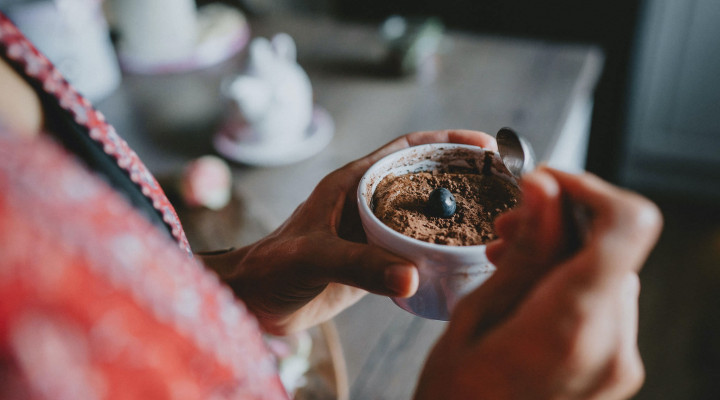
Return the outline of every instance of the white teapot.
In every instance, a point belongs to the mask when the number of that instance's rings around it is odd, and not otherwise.
[[[274,36],[271,41],[264,38],[256,38],[251,42],[247,64],[244,73],[232,80],[226,87],[226,94],[241,121],[249,127],[253,134],[255,140],[266,143],[289,144],[302,140],[309,128],[313,112],[313,97],[311,84],[308,76],[296,61],[296,48],[294,40],[287,34],[281,33]]]

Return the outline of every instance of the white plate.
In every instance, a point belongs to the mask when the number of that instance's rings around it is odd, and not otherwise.
[[[252,131],[252,127],[245,126],[232,130],[226,128],[215,135],[213,142],[218,153],[230,160],[248,165],[268,167],[287,165],[304,160],[317,154],[328,145],[334,135],[334,123],[329,113],[324,109],[316,105],[313,111],[312,121],[304,137],[297,142],[285,143],[259,141],[251,138],[258,137]],[[250,138],[245,140],[237,138]]]

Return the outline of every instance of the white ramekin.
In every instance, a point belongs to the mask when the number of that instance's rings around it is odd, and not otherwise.
[[[416,315],[427,318],[448,321],[453,308],[461,297],[487,280],[496,269],[486,258],[486,245],[462,246],[452,246],[429,243],[406,236],[388,227],[377,218],[372,211],[372,196],[376,187],[384,177],[422,171],[445,170],[449,167],[471,168],[479,173],[485,168],[489,168],[492,173],[517,185],[516,181],[504,166],[498,154],[493,151],[474,146],[443,143],[434,143],[407,148],[386,156],[369,168],[360,181],[357,193],[359,213],[369,243],[378,246],[414,262],[419,267],[419,286],[416,294],[409,298],[393,298],[394,302],[402,308]],[[490,160],[490,167],[484,167],[486,160]]]

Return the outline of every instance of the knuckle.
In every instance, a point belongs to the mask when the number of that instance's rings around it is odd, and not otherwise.
[[[370,166],[368,160],[365,158],[362,158],[355,160],[348,163],[336,171],[339,174],[346,174],[350,171],[362,170],[366,169]]]
[[[370,161],[367,156],[349,162],[341,167],[328,174],[320,181],[319,185],[328,185],[335,186],[347,182],[349,178],[362,175],[371,165]]]
[[[556,342],[553,346],[561,364],[571,371],[583,371],[589,368],[589,360],[587,356],[585,336],[584,332],[587,318],[582,313],[571,310],[566,310],[573,315],[568,317],[558,328],[561,329]]]
[[[658,206],[649,200],[642,196],[625,190],[621,190],[615,196],[613,201],[608,204],[607,215],[608,228],[619,233],[624,237],[633,239],[640,238],[652,238],[653,240],[658,236],[663,224],[663,217]]]
[[[662,215],[657,205],[648,200],[636,194],[632,205],[633,217],[631,220],[631,225],[633,229],[642,233],[657,233],[661,229],[663,220]]]
[[[308,252],[312,253],[313,245],[314,240],[306,235],[300,235],[285,243],[283,251],[285,251],[292,258],[304,259],[308,253]]]
[[[627,210],[623,213],[621,221],[624,225],[627,236],[633,239],[637,239],[639,243],[652,243],[657,237],[662,227],[662,216],[657,206],[651,202],[639,196],[635,196],[628,204]]]
[[[322,178],[316,187],[319,188],[327,188],[328,186],[332,186],[336,185],[336,182],[341,181],[343,177],[351,167],[353,163],[358,162],[356,161],[345,166],[330,173]]]
[[[367,266],[369,267],[373,265],[373,256],[372,252],[366,250],[362,247],[357,246],[353,246],[346,249],[346,258],[349,263],[357,264],[360,266]]]
[[[608,367],[607,384],[624,390],[630,395],[638,391],[644,383],[646,374],[644,366],[640,358],[636,353],[631,356],[616,356]]]
[[[662,219],[661,214],[658,208],[653,202],[638,194],[630,192],[624,192],[616,208],[616,212],[622,218],[631,226],[636,229],[649,229],[658,227]]]
[[[586,171],[582,171],[577,174],[578,178],[584,181],[587,181],[594,184],[599,184],[597,183],[604,185],[605,181],[597,175],[591,172]]]

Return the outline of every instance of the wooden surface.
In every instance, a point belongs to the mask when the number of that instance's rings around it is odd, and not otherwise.
[[[233,210],[181,215],[196,251],[251,243],[274,229],[304,200],[321,178],[334,169],[373,150],[397,136],[415,130],[466,128],[494,133],[502,126],[513,126],[529,139],[541,159],[549,159],[566,135],[583,135],[568,128],[574,108],[588,104],[601,67],[599,51],[591,47],[497,37],[475,36],[453,32],[444,38],[435,76],[396,78],[387,75],[380,67],[384,52],[374,26],[352,25],[327,19],[276,18],[251,21],[252,33],[266,37],[281,31],[290,33],[298,43],[298,60],[307,71],[313,84],[315,100],[333,116],[337,130],[331,144],[316,157],[290,166],[267,169],[233,165],[236,190]],[[189,159],[213,152],[210,139],[221,121],[224,108],[218,90],[221,80],[241,70],[243,56],[202,71],[164,76],[126,76],[120,89],[98,106],[154,173],[161,176],[175,176]],[[345,352],[351,399],[409,399],[424,360],[446,323],[417,318],[397,308],[389,299],[370,295],[335,319]]]

